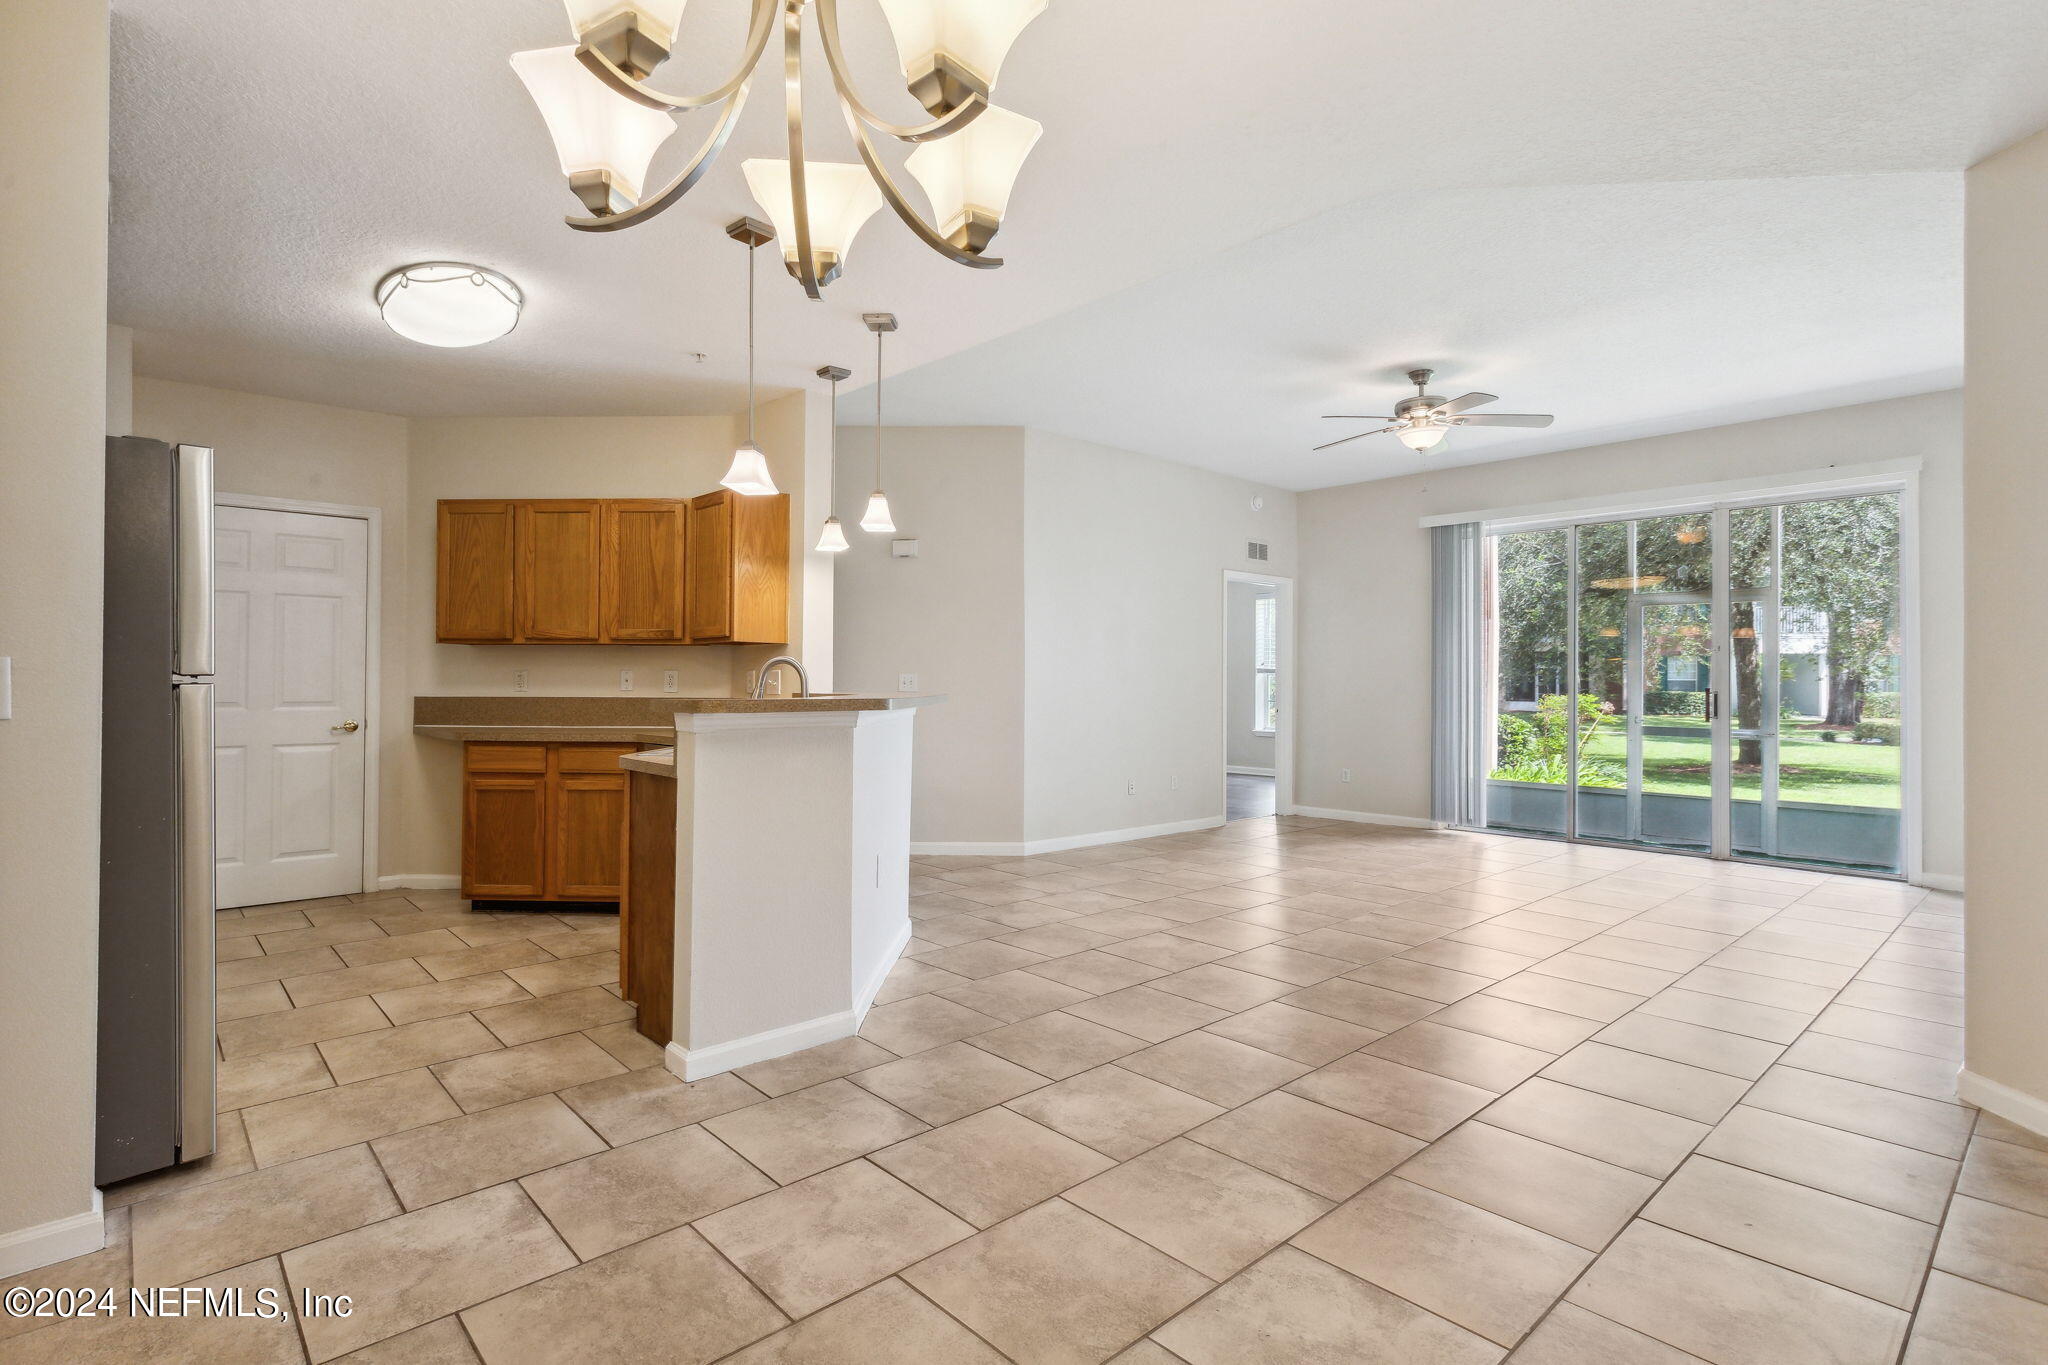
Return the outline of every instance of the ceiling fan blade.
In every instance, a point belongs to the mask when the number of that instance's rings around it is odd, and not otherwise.
[[[1324,414],[1323,420],[1358,420],[1390,422],[1396,419],[1388,415]]]
[[[1554,415],[1542,414],[1483,414],[1462,418],[1459,424],[1466,426],[1489,426],[1541,428],[1550,426],[1555,420]]]
[[[1436,413],[1448,416],[1456,415],[1471,408],[1498,401],[1498,396],[1479,392],[1471,392],[1455,398],[1435,409]]]
[[[1317,452],[1370,436],[1382,434],[1397,429],[1390,426],[1360,433],[1314,447],[1311,453]]]

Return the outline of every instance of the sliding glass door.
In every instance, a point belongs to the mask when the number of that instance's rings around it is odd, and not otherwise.
[[[1899,497],[1894,492],[1496,533],[1490,537],[1485,649],[1494,675],[1492,766],[1485,783],[1487,827],[1678,851],[1882,872],[1900,870],[1903,803],[1899,653]]]

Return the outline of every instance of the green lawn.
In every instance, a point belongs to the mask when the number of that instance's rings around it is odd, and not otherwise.
[[[1891,808],[1901,807],[1900,779],[1902,751],[1898,746],[1821,741],[1818,731],[1787,727],[1780,740],[1780,800]],[[1644,739],[1644,789],[1651,792],[1705,796],[1711,791],[1710,753],[1706,722],[1674,717],[1655,717],[1654,728],[1696,730],[1699,737],[1651,734]],[[1607,760],[1625,773],[1627,756],[1625,733],[1618,725],[1608,724],[1587,747],[1584,757]],[[1761,800],[1761,774],[1738,767],[1732,778],[1736,799]]]

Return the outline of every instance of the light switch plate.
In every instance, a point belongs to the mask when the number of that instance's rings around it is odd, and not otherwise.
[[[914,558],[919,556],[920,542],[913,538],[892,539],[891,546],[891,556],[897,558]]]
[[[11,720],[11,657],[0,655],[0,720]]]
[[[633,688],[633,677],[631,669],[621,669],[619,677],[619,691],[624,692],[631,692]]]

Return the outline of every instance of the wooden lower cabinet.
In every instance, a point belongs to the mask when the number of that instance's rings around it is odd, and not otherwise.
[[[465,745],[461,891],[464,897],[477,900],[621,901],[625,892],[628,827],[628,784],[617,760],[639,746],[602,744],[506,744],[473,742]]]

